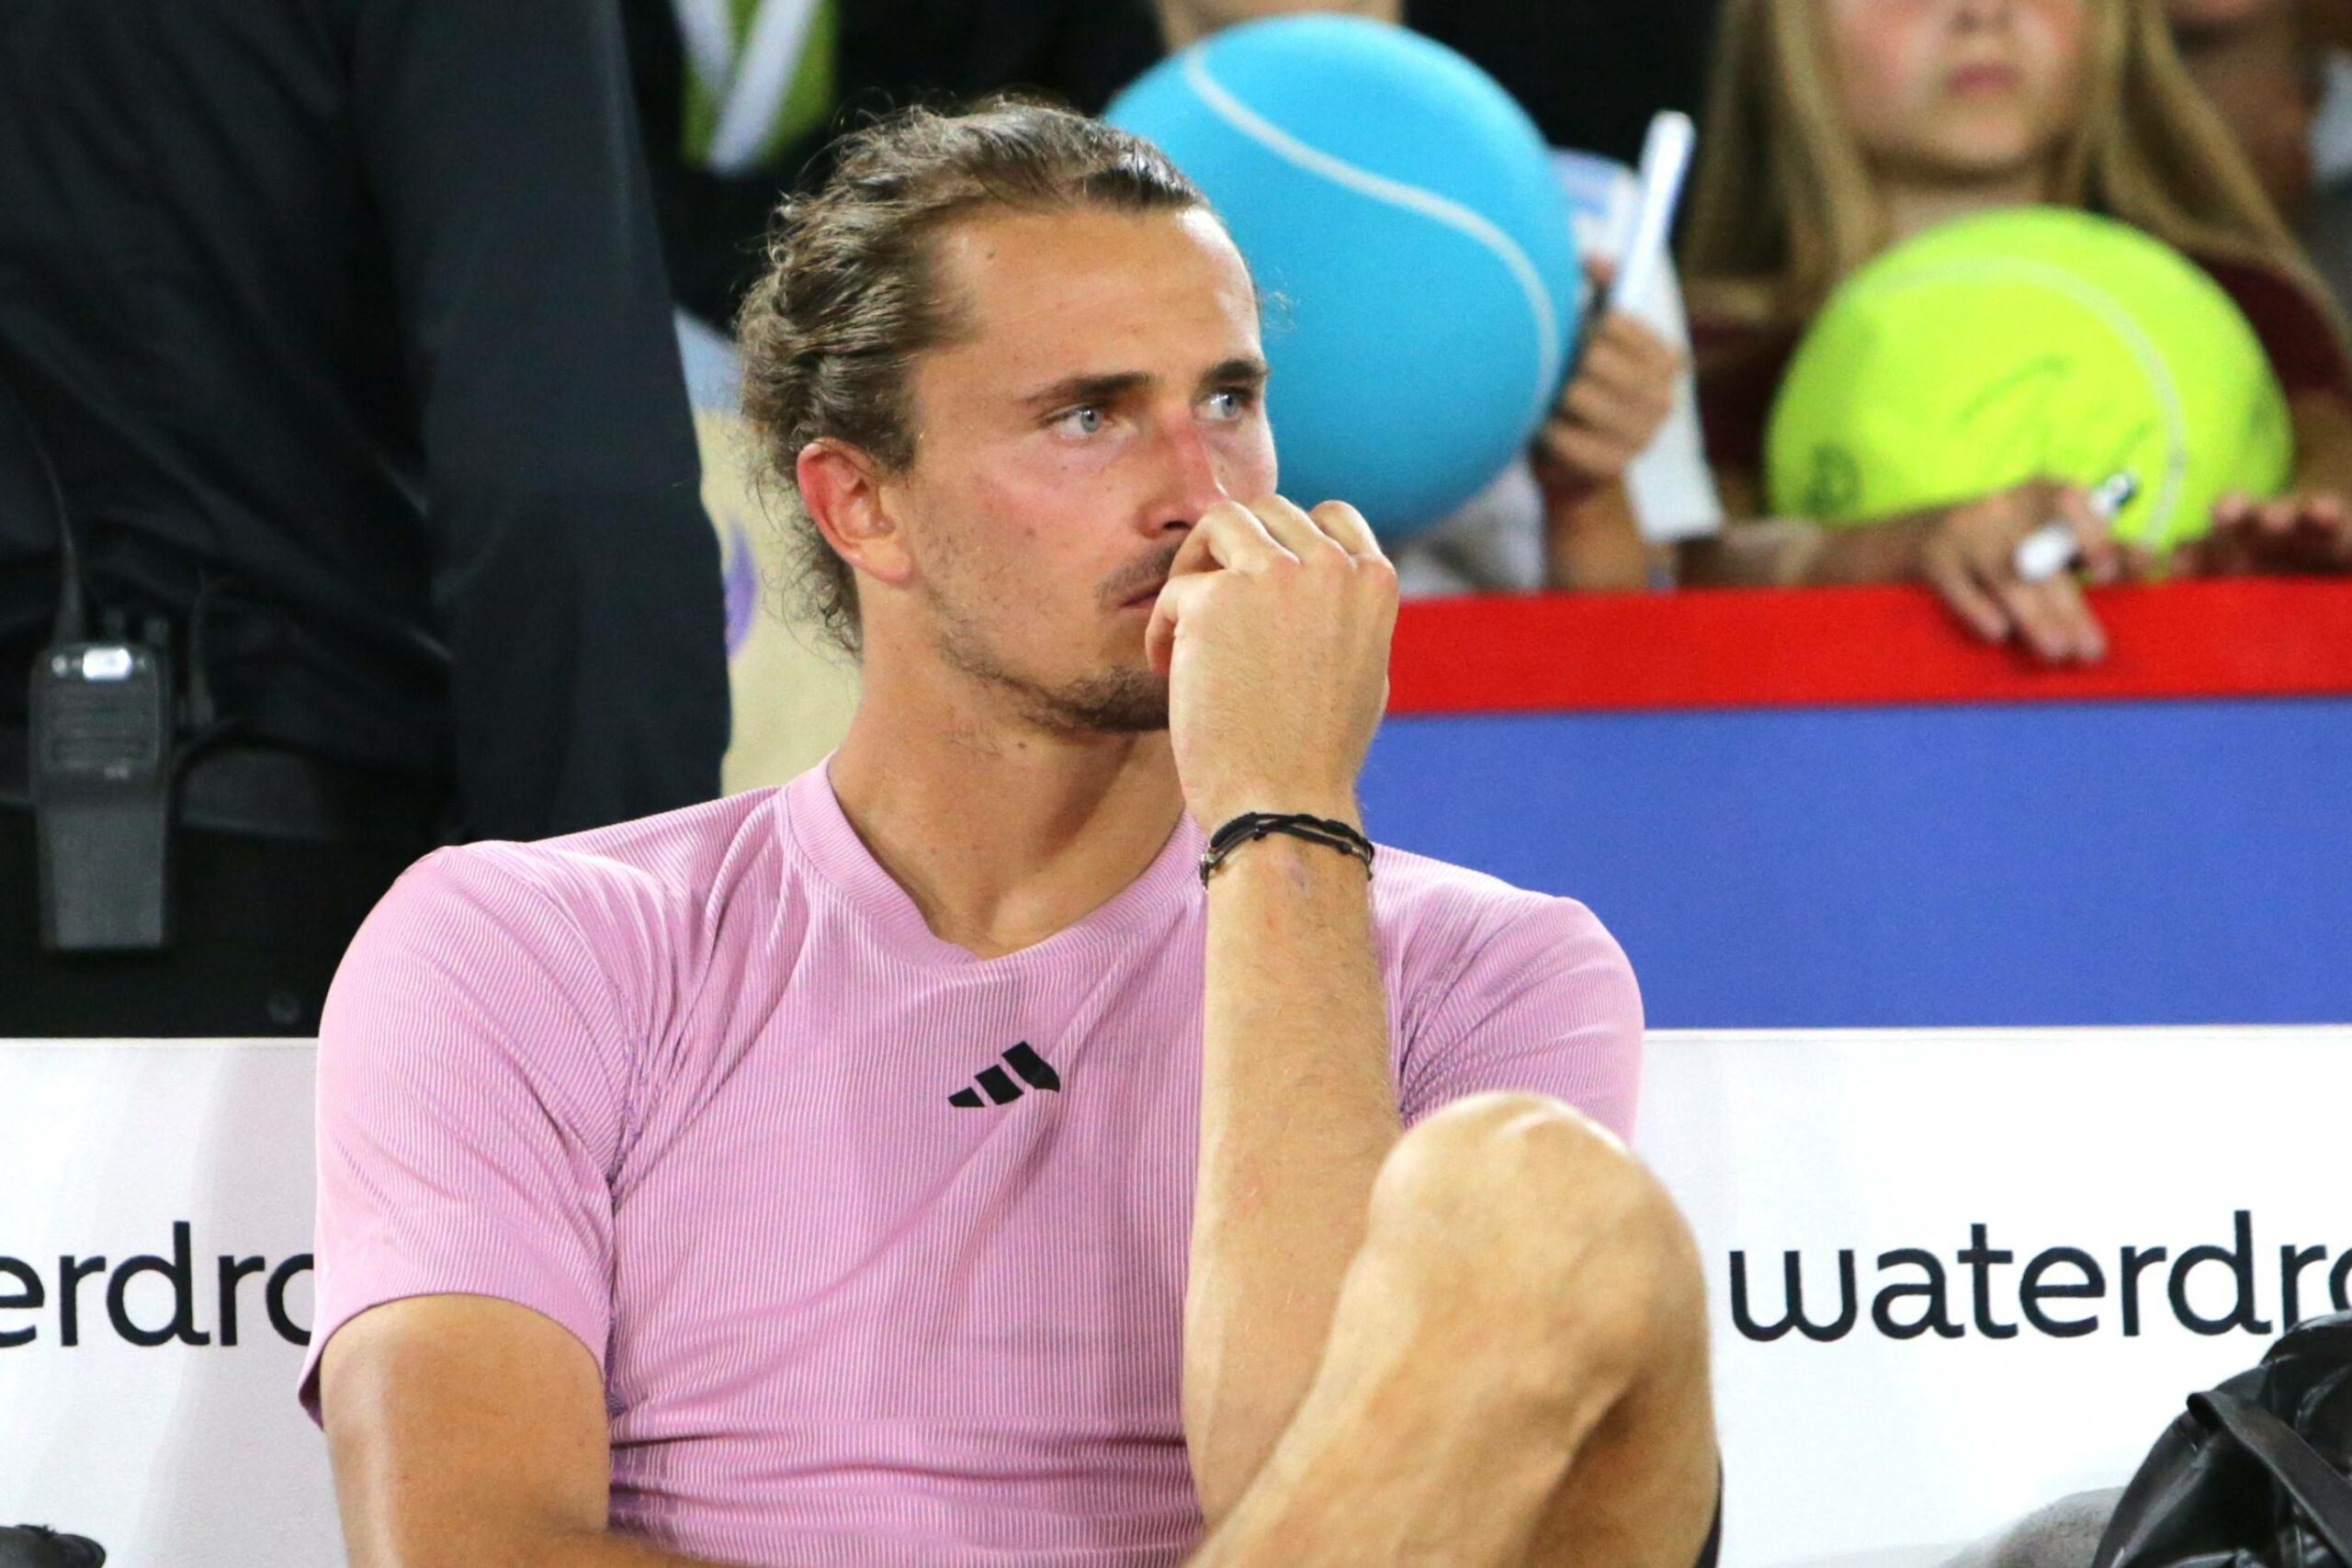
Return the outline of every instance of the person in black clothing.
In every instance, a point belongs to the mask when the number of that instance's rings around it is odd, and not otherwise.
[[[723,605],[616,16],[607,6],[511,5],[503,0],[9,0],[0,6],[0,363],[57,478],[97,625],[164,637],[204,735],[183,734],[174,942],[162,953],[41,957],[36,951],[32,819],[27,808],[26,675],[49,636],[62,585],[56,522],[33,505],[0,509],[0,1034],[307,1032],[343,945],[404,864],[443,838],[549,836],[712,797],[728,730]]]
[[[1650,120],[1659,109],[1676,108],[1696,116],[1702,105],[1720,0],[1620,0],[1609,4],[1563,5],[1557,0],[1407,0],[1405,20],[1416,29],[1459,51],[1494,75],[1532,116],[1551,145],[1593,152],[1629,164],[1637,163]]]

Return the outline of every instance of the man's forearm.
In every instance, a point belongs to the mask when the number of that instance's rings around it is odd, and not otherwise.
[[[1197,1490],[1213,1525],[1238,1501],[1296,1409],[1317,1364],[1343,1275],[1361,1241],[1374,1177],[1400,1133],[1367,885],[1358,863],[1329,848],[1278,835],[1238,849],[1213,877],[1209,893],[1200,1157],[1186,1307],[1183,1409]]]
[[[526,1538],[464,1526],[445,1530],[433,1541],[390,1539],[388,1531],[368,1532],[356,1520],[345,1517],[345,1540],[350,1568],[432,1568],[493,1562],[514,1568],[720,1568],[709,1560],[673,1553],[604,1530],[533,1531]]]

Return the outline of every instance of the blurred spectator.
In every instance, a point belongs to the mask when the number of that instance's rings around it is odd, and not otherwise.
[[[2307,0],[2300,8],[2306,69],[2312,81],[2309,161],[2312,184],[2299,216],[2300,232],[2340,305],[2352,309],[2352,0]]]
[[[444,835],[535,838],[682,806],[714,794],[727,731],[718,558],[695,495],[695,453],[631,111],[618,21],[605,8],[469,0],[19,0],[0,8],[0,368],[20,392],[77,536],[97,627],[161,634],[185,678],[175,941],[166,951],[43,958],[37,953],[25,678],[61,604],[60,535],[45,505],[0,517],[0,1032],[228,1034],[307,1032],[349,935],[399,871]],[[39,472],[16,474],[15,493],[46,495]]]
[[[688,311],[713,327],[729,328],[742,293],[761,268],[760,242],[781,195],[820,183],[825,169],[817,155],[844,115],[920,102],[959,102],[1001,89],[1045,91],[1091,114],[1159,56],[1150,0],[621,0],[634,81],[651,174],[655,207],[674,296]]]
[[[1946,0],[1940,5],[1892,6],[1880,0],[1732,0],[1725,7],[1686,246],[1708,451],[1733,516],[1756,519],[1762,511],[1762,445],[1770,401],[1810,317],[1840,278],[1888,245],[1956,215],[2036,201],[2077,206],[2134,224],[2190,255],[2229,292],[2252,322],[2291,401],[2298,456],[2292,497],[2257,507],[2233,497],[2216,509],[2214,537],[2178,565],[2187,570],[2340,567],[2352,550],[2352,388],[2342,318],[2178,57],[2159,0]],[[2080,492],[2033,485],[1876,526],[1825,531],[1794,518],[1741,524],[1685,553],[1693,580],[1734,581],[1928,580],[1983,636],[2020,637],[2045,660],[2096,659],[2105,651],[2100,631],[2071,579],[2023,583],[2012,567],[2014,543],[2060,510],[2089,536],[2098,530]],[[2093,548],[2098,570],[2127,567]]]
[[[2352,0],[2168,0],[2167,8],[2186,62],[2206,95],[2247,152],[2273,200],[2295,230],[2340,306],[2352,302]]]
[[[2291,224],[2299,219],[2309,196],[2312,173],[2311,135],[2319,80],[2298,0],[2165,0],[2165,10],[2183,60],[2194,79],[2239,142],[2275,207]]]

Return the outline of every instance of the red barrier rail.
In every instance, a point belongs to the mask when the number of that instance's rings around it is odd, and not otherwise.
[[[1408,602],[1396,629],[1390,711],[1397,714],[1762,707],[2159,698],[2352,694],[2352,579],[2245,578],[2115,588],[2090,596],[2109,638],[2110,655],[2098,666],[2043,668],[2016,649],[1977,642],[1928,591],[1909,586],[1795,590],[1693,591],[1652,594],[1504,596]]]

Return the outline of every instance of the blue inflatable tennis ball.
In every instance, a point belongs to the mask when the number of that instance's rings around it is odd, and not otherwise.
[[[1205,192],[1250,266],[1265,301],[1270,406],[1284,493],[1306,506],[1331,498],[1353,503],[1390,542],[1440,521],[1493,479],[1530,441],[1557,396],[1577,326],[1581,280],[1566,195],[1537,128],[1501,87],[1460,54],[1401,28],[1353,17],[1304,15],[1227,28],[1163,62],[1114,101],[1105,118],[1158,143]]]
[[[2120,471],[2133,476],[2138,492],[2113,521],[2115,536],[2159,553],[2207,533],[2215,500],[2232,491],[2268,498],[2290,482],[2295,452],[2288,404],[2258,337],[2226,292],[2192,261],[2136,228],[2076,210],[2030,207],[1954,220],[1885,252],[1838,286],[1809,328],[1778,393],[1767,434],[1767,490],[1771,511],[1842,526],[1988,495],[2040,477],[2096,487]]]

